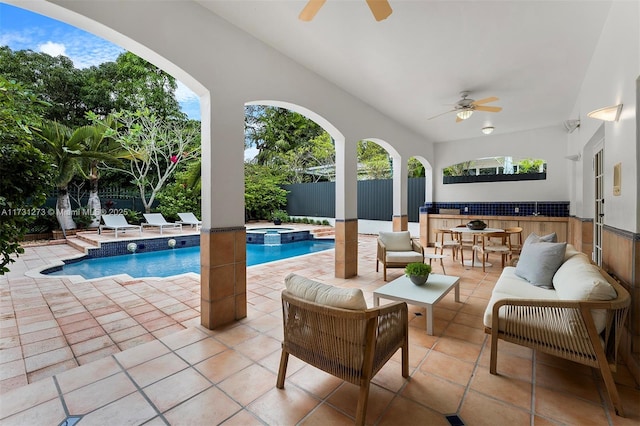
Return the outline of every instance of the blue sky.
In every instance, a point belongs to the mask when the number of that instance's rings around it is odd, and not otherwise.
[[[73,62],[76,68],[85,68],[105,62],[113,61],[126,50],[121,47],[85,31],[56,20],[0,2],[0,46],[8,46],[13,50],[30,50],[47,53],[53,56],[63,55],[69,57]],[[190,118],[200,120],[199,98],[179,81],[176,96],[183,110]]]

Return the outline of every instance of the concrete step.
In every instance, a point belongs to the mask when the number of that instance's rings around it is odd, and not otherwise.
[[[98,246],[87,240],[80,238],[77,236],[71,236],[66,239],[67,244],[71,246],[84,253],[87,253],[87,249],[92,248],[98,248]]]

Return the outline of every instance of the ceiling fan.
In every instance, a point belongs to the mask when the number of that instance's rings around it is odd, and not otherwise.
[[[430,120],[451,112],[456,112],[456,122],[460,122],[466,120],[472,115],[474,111],[496,112],[500,112],[503,108],[495,106],[486,106],[482,104],[498,101],[500,99],[496,97],[490,97],[479,100],[470,99],[468,90],[460,93],[462,98],[457,102],[452,110],[439,114],[428,119]]]
[[[385,19],[392,14],[392,10],[388,0],[366,0],[367,3],[377,22]],[[327,0],[309,0],[299,16],[299,19],[303,21],[311,21]]]

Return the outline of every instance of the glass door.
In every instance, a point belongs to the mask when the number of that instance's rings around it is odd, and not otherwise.
[[[594,160],[595,188],[595,202],[594,233],[593,262],[599,266],[602,266],[602,233],[604,218],[604,150],[600,149],[595,155]]]

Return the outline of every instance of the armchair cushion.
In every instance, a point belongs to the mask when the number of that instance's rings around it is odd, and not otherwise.
[[[339,308],[355,310],[367,310],[367,305],[362,290],[358,288],[342,288],[333,286],[318,282],[296,274],[292,273],[285,278],[285,285],[287,290],[293,295],[302,299],[316,303]]]
[[[422,253],[414,252],[400,251],[396,252],[392,251],[386,251],[386,262],[395,263],[407,263],[422,262],[424,261]]]
[[[381,241],[384,245],[387,251],[413,251],[410,233],[409,231],[391,232],[386,232],[382,231],[378,233]]]

